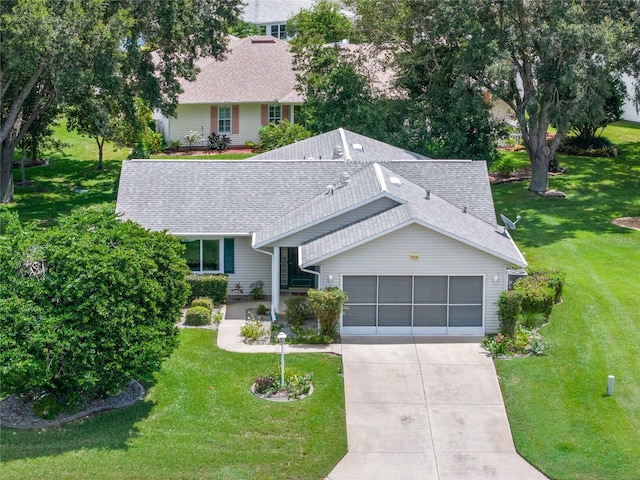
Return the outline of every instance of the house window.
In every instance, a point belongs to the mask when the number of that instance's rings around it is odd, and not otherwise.
[[[218,134],[227,134],[231,133],[232,126],[231,123],[231,106],[218,106]]]
[[[268,122],[271,123],[276,123],[276,124],[280,122],[282,118],[282,110],[280,105],[269,105],[268,116]]]
[[[186,248],[184,255],[187,263],[192,272],[216,272],[220,271],[220,256],[221,252],[220,245],[220,240],[208,240],[199,239],[195,240],[183,240]]]
[[[286,24],[282,24],[278,25],[271,25],[270,28],[270,35],[277,38],[281,39],[285,39],[287,38],[286,31]]]

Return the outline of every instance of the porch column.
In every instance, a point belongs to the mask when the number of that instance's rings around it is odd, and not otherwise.
[[[280,293],[280,247],[273,247],[271,280],[272,286],[272,293],[271,291],[272,301],[271,307],[272,315],[272,319],[274,319],[276,313],[279,313]]]

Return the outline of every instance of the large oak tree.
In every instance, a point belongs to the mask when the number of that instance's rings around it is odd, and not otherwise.
[[[0,119],[0,203],[10,203],[13,197],[12,162],[14,149],[37,118],[55,104],[74,104],[91,92],[118,92],[117,101],[133,104],[135,95],[145,99],[152,108],[159,108],[169,115],[174,111],[180,89],[179,80],[183,78],[193,80],[197,72],[195,60],[203,56],[223,57],[226,44],[226,32],[238,19],[241,0],[3,0],[0,4]]]
[[[444,68],[451,69],[457,79],[468,79],[471,87],[484,89],[508,104],[515,112],[532,166],[532,178],[529,189],[540,194],[548,190],[548,166],[561,140],[574,125],[579,124],[589,106],[608,94],[609,72],[629,71],[634,63],[638,65],[639,46],[638,23],[640,3],[636,0],[373,0],[352,0],[359,10],[361,30],[387,51],[396,51],[394,60],[403,82],[413,84],[414,92],[420,87],[444,98],[450,96],[451,82],[440,82]],[[557,130],[555,138],[547,142],[547,130],[553,124]],[[443,49],[451,54],[442,56]]]

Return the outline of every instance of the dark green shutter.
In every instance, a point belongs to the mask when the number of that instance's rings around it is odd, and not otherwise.
[[[234,238],[224,238],[224,273],[234,273]]]

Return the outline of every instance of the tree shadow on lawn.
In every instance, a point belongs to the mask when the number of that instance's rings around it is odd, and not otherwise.
[[[519,213],[523,218],[517,225],[517,230],[510,232],[515,241],[522,247],[539,247],[570,238],[574,238],[581,233],[602,234],[632,234],[632,230],[613,225],[611,221],[615,218],[629,216],[640,216],[640,142],[623,145],[621,155],[613,158],[598,158],[559,156],[561,165],[567,167],[567,173],[550,178],[550,188],[567,193],[566,199],[539,196],[527,190],[529,182],[497,185],[492,188],[497,212],[513,218]]]
[[[2,463],[17,460],[59,455],[70,451],[92,449],[127,449],[129,441],[139,435],[137,424],[148,417],[154,405],[153,402],[143,400],[129,407],[103,412],[59,427],[37,430],[23,430],[3,427],[0,433],[0,442],[2,446]]]
[[[105,161],[104,170],[97,170],[95,161],[77,160],[58,154],[48,156],[48,164],[27,169],[27,179],[30,183],[27,187],[16,186],[15,191],[16,210],[23,222],[38,220],[45,226],[53,224],[59,214],[68,214],[73,208],[101,203],[115,201],[120,171],[121,161]],[[19,179],[14,171],[14,180]]]

